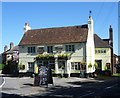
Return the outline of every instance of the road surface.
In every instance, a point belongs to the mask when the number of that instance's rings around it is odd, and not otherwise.
[[[11,96],[12,97],[17,97],[24,98],[22,97],[35,98],[47,98],[49,97],[54,98],[58,97],[59,98],[104,98],[102,97],[111,98],[119,98],[120,94],[120,78],[117,77],[109,79],[110,80],[102,80],[92,79],[88,79],[82,78],[84,79],[78,78],[72,78],[74,77],[68,78],[54,78],[54,85],[49,85],[49,87],[47,88],[43,86],[44,87],[34,87],[33,84],[33,78],[14,78],[7,77],[5,78],[6,82],[5,85],[3,87],[2,92],[2,96],[3,98],[7,98]]]

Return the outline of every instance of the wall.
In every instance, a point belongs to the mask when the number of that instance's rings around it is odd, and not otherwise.
[[[32,54],[27,53],[28,49],[27,51],[28,46],[20,46],[19,49],[19,65],[21,62],[24,66],[25,64],[25,70],[21,70],[21,72],[25,72],[29,70],[28,67],[28,62],[34,62],[35,60],[33,59],[37,56],[38,52],[37,54],[37,48],[40,47],[41,47],[40,45],[34,47],[36,47],[36,53]],[[86,54],[85,49],[86,51],[85,47],[86,49],[86,43],[74,43],[75,47],[75,52],[71,55],[71,59],[67,62],[66,63],[66,64],[70,63],[69,64],[68,68],[71,68],[71,62],[80,62],[84,60],[85,62],[86,58],[85,52]],[[61,45],[63,48],[62,53],[63,53],[67,52],[65,50],[65,45],[70,45],[70,44],[63,44]],[[42,47],[45,47],[44,48],[44,54],[46,52],[47,54],[47,46],[43,46]],[[54,46],[57,46],[55,45],[51,45],[54,47],[53,49],[53,53],[56,53],[55,48]],[[71,46],[72,45],[74,44],[71,44]],[[33,46],[32,44],[31,46]],[[67,68],[66,70],[68,70]],[[60,73],[59,71],[58,73]]]
[[[102,70],[106,69],[105,68],[106,63],[111,63],[111,54],[110,50],[111,52],[110,48],[95,48],[95,50],[106,50],[106,53],[95,53],[95,60],[102,60]]]

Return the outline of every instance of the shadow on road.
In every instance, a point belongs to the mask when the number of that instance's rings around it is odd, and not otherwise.
[[[30,83],[25,83],[27,84],[22,84],[25,85],[30,86],[34,86],[34,85]]]
[[[97,83],[94,81],[88,81],[84,82],[78,81],[74,81],[76,82],[66,82],[73,85],[81,85],[86,84]]]

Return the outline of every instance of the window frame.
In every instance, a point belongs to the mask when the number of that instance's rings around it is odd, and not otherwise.
[[[32,46],[27,48],[28,49],[27,52],[30,53],[36,53],[36,49],[35,46]]]
[[[34,62],[28,62],[28,69],[31,70],[32,69],[33,71],[34,67]]]
[[[65,45],[65,48],[66,52],[75,52],[75,45]]]
[[[47,46],[47,53],[53,53],[53,46]]]
[[[71,62],[71,70],[80,70],[80,62]]]

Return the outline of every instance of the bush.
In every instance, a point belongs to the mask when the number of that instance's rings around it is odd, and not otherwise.
[[[21,62],[20,64],[19,67],[20,70],[24,70],[25,68],[25,64],[24,66]]]
[[[0,64],[0,70],[3,70],[5,66],[4,64]]]

